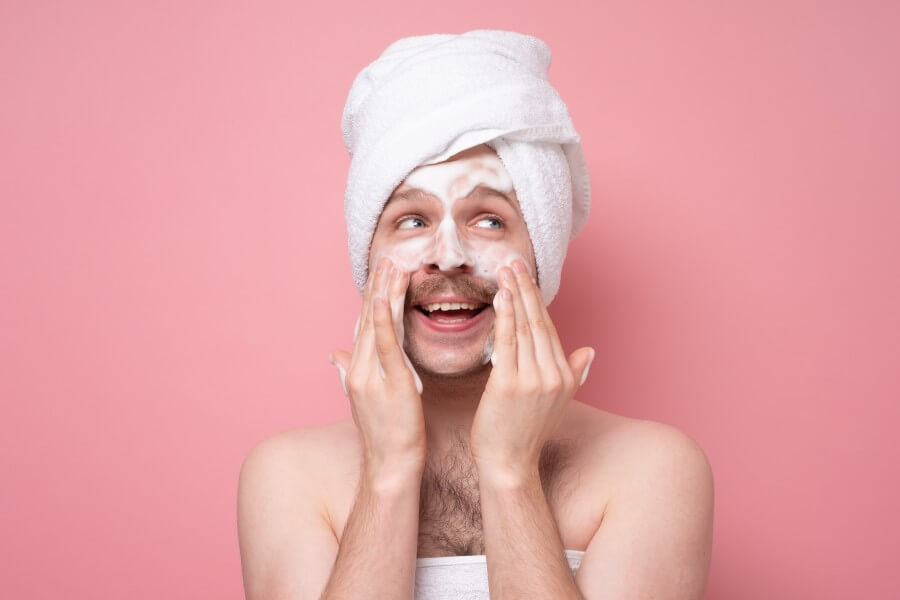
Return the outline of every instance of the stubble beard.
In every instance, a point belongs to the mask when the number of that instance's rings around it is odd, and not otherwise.
[[[493,351],[494,325],[492,324],[481,348],[464,349],[450,346],[441,351],[426,352],[418,344],[414,336],[409,335],[410,327],[408,322],[405,326],[406,333],[403,343],[403,348],[417,372],[433,378],[463,378],[480,371],[489,363]]]

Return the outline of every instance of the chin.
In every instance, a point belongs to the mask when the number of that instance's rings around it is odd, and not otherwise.
[[[464,377],[478,372],[490,367],[490,358],[493,351],[493,320],[489,311],[482,319],[478,327],[461,332],[436,332],[424,326],[420,316],[408,313],[405,321],[403,347],[411,362],[419,374],[434,377]]]
[[[440,377],[443,378],[459,378],[466,377],[481,371],[488,366],[480,361],[466,365],[442,365],[438,366],[418,363],[412,361],[414,366],[419,374],[434,378]]]
[[[426,349],[420,348],[413,342],[405,344],[405,349],[414,367],[419,374],[433,377],[464,377],[490,367],[490,356],[492,349],[492,339],[489,338],[480,348],[433,348]]]

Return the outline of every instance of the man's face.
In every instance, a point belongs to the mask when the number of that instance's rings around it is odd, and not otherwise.
[[[535,276],[533,251],[525,223],[522,217],[511,179],[494,151],[485,144],[460,153],[441,163],[421,166],[413,171],[393,193],[380,217],[372,242],[369,267],[371,271],[383,255],[389,257],[402,269],[411,273],[404,311],[404,348],[416,368],[429,374],[462,375],[478,370],[490,360],[494,317],[492,301],[497,289],[497,270],[517,258],[523,259]]]

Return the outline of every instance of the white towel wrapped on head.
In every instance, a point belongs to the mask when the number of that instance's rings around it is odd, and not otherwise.
[[[535,252],[538,280],[544,300],[549,303],[557,293],[568,242],[584,225],[589,211],[590,189],[587,169],[580,144],[566,106],[546,77],[552,56],[546,44],[536,37],[510,31],[477,30],[459,34],[433,34],[398,39],[356,76],[346,102],[342,119],[343,143],[352,157],[345,195],[345,212],[353,277],[362,292],[368,273],[369,248],[378,219],[389,197],[412,170],[421,165],[440,162],[461,151],[485,142],[494,149],[510,175]]]

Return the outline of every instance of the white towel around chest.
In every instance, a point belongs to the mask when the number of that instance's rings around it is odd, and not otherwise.
[[[489,600],[488,574],[485,555],[475,555],[473,556],[457,556],[417,558],[414,600]],[[567,560],[572,573],[576,574],[584,555],[584,551],[565,550]]]

